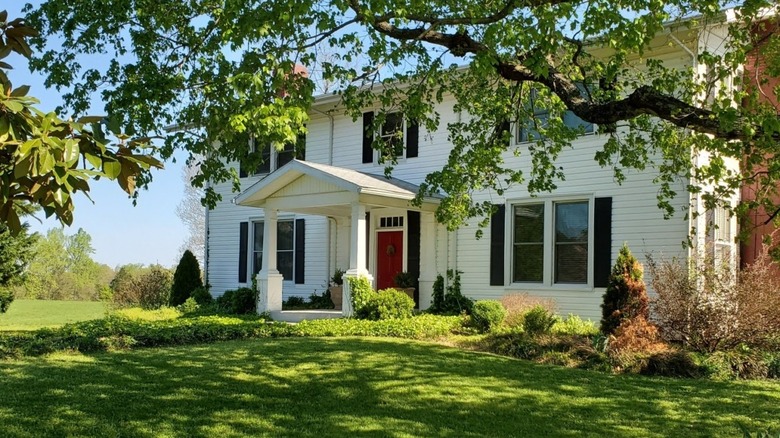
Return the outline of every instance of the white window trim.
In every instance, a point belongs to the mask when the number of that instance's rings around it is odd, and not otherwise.
[[[395,157],[398,164],[405,163],[407,159],[407,141],[408,119],[403,111],[397,110],[399,111],[391,111],[386,113],[386,115],[398,113],[402,114],[402,137],[403,155]],[[380,156],[380,151],[374,148],[373,153],[373,162],[374,166],[386,166],[388,162],[381,163],[379,162]],[[380,126],[379,131],[374,133],[374,138],[375,140],[382,137],[381,132],[382,126]],[[380,111],[376,108],[374,111],[375,114]]]
[[[258,274],[254,272],[254,254],[255,224],[264,224],[264,216],[256,216],[248,219],[250,227],[247,245],[248,256],[247,257],[247,272],[251,275],[247,276],[251,279]],[[293,285],[295,280],[295,266],[296,238],[297,228],[295,225],[296,216],[292,215],[279,215],[277,219],[277,223],[282,222],[293,222],[293,272],[291,280],[283,280],[284,285],[285,284]]]
[[[593,274],[595,247],[594,239],[595,213],[595,194],[589,194],[552,196],[541,198],[521,198],[507,199],[505,205],[505,230],[509,230],[505,234],[504,254],[506,266],[504,284],[515,291],[519,288],[542,290],[566,290],[589,291],[594,290],[594,281]],[[577,202],[588,201],[588,251],[587,274],[588,279],[586,283],[555,283],[553,270],[554,260],[554,219],[554,204],[559,203]],[[544,204],[545,211],[543,260],[543,282],[517,282],[513,281],[514,271],[514,207],[525,204]]]
[[[532,140],[520,140],[520,130],[522,129],[522,125],[518,122],[512,123],[513,141],[514,146],[527,146],[531,144],[534,144],[540,140],[536,137]],[[578,136],[578,138],[593,136],[597,135],[597,129],[598,125],[592,122],[591,124],[593,128],[591,132],[586,132]],[[549,112],[545,111],[538,114],[549,114]]]

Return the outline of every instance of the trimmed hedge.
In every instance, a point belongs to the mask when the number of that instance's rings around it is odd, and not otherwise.
[[[405,319],[370,321],[351,319],[341,319],[308,321],[295,325],[278,322],[268,322],[256,316],[246,317],[205,316],[152,321],[130,319],[116,314],[102,319],[71,324],[55,329],[41,329],[33,332],[0,334],[0,358],[47,354],[55,351],[72,350],[82,352],[106,351],[131,348],[194,344],[226,340],[294,336],[376,336],[420,339],[444,336],[462,324],[459,317],[440,317],[428,315]]]
[[[474,303],[471,316],[472,322],[477,329],[482,332],[488,332],[498,328],[504,321],[507,315],[507,312],[503,305],[498,301],[494,300],[481,300]]]

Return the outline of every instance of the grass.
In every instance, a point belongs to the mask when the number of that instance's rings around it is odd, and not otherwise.
[[[34,300],[15,300],[8,309],[7,313],[0,315],[0,331],[27,331],[47,327],[55,327],[73,322],[103,318],[106,308],[104,302],[76,301]]]
[[[287,338],[224,342],[205,345],[86,355],[61,353],[45,357],[0,362],[0,437],[74,436],[317,436],[381,436],[386,437],[437,436],[469,437],[490,436],[739,436],[738,422],[753,430],[780,429],[780,383],[761,381],[720,382],[613,375],[542,365],[410,340],[351,338]]]

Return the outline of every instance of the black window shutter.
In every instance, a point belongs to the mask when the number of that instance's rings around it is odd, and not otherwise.
[[[612,263],[611,259],[612,243],[611,239],[612,201],[611,197],[595,198],[594,219],[594,270],[593,275],[595,287],[607,287]]]
[[[503,286],[505,283],[505,277],[504,273],[505,265],[504,246],[505,242],[505,214],[506,208],[504,204],[499,204],[496,211],[491,218],[491,231],[490,254],[490,286]]]
[[[303,284],[305,281],[305,219],[295,219],[295,243],[294,266],[294,278],[295,284]]]
[[[419,126],[417,121],[409,121],[407,126],[406,141],[406,157],[409,158],[414,157],[418,157],[419,149]]]
[[[248,176],[243,164],[244,163],[239,162],[239,175],[242,179],[243,178]]]
[[[371,126],[374,120],[374,112],[370,111],[363,114],[363,132],[362,155],[362,163],[373,163],[373,146],[372,146],[374,137],[371,128]]]
[[[415,280],[415,301],[419,304],[419,288],[420,260],[420,240],[421,235],[420,228],[420,212],[416,211],[407,211],[408,220],[407,229],[407,271]]]
[[[238,283],[247,283],[247,273],[248,239],[248,222],[240,222],[239,249]]]

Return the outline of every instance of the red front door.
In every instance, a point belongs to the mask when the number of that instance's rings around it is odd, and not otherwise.
[[[383,231],[377,233],[377,285],[378,289],[382,289],[394,287],[394,276],[399,272],[403,271],[403,231]]]

